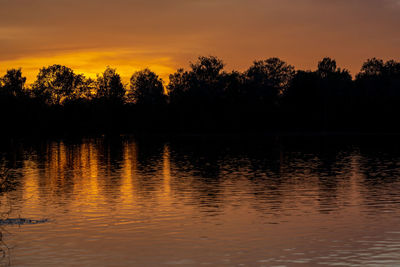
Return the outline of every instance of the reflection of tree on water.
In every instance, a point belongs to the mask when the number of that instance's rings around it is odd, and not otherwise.
[[[221,172],[224,161],[223,155],[228,152],[223,144],[210,139],[203,139],[196,142],[180,141],[176,140],[170,144],[171,148],[172,177],[176,177],[172,187],[176,197],[185,204],[198,207],[200,211],[204,212],[208,215],[214,215],[224,210],[224,197],[223,184],[226,178]]]
[[[348,144],[349,140],[340,138],[292,137],[248,139],[222,138],[216,137],[156,138],[121,136],[109,137],[102,138],[54,141],[33,148],[34,153],[25,161],[14,163],[11,158],[6,158],[7,168],[25,168],[24,164],[31,164],[37,168],[37,174],[31,177],[27,176],[26,181],[32,180],[39,203],[45,205],[50,199],[66,210],[79,199],[80,203],[106,203],[110,210],[116,210],[122,202],[142,207],[144,213],[164,205],[183,205],[195,208],[206,215],[220,214],[232,207],[248,205],[263,216],[282,218],[288,211],[302,215],[316,210],[326,214],[337,211],[348,206],[353,195],[360,193],[364,200],[369,203],[380,196],[387,184],[397,181],[398,170],[395,158],[388,160],[381,155],[367,155],[365,160],[361,152],[360,170],[354,168],[352,160],[357,154],[354,147]],[[354,188],[352,174],[358,175],[360,171],[365,174],[363,182]],[[24,149],[16,150],[13,157],[22,158],[19,154]],[[22,190],[17,190],[16,194],[22,199]],[[362,192],[351,192],[360,188]],[[391,193],[384,191],[386,196]]]
[[[386,148],[383,153],[381,148],[372,148],[367,149],[363,148],[361,155],[359,169],[360,167],[361,178],[360,183],[363,189],[359,192],[362,196],[364,212],[374,216],[379,212],[381,216],[386,216],[400,209],[400,198],[396,190],[400,184],[400,168],[399,170],[400,155],[397,148],[391,148],[384,147],[388,144],[384,144],[381,146]]]

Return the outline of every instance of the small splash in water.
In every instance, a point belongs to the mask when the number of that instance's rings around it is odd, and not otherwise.
[[[45,223],[49,221],[48,219],[36,220],[29,219],[25,218],[10,218],[6,219],[0,219],[0,225],[23,225],[27,224],[31,225],[34,224],[38,224]]]

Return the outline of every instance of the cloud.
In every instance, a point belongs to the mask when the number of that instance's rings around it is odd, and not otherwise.
[[[246,68],[252,60],[272,56],[279,56],[300,67],[312,67],[319,58],[326,55],[337,57],[346,67],[354,70],[358,68],[362,60],[371,56],[392,57],[398,55],[398,26],[400,25],[399,0],[217,0],[84,0],[0,0],[0,62],[23,62],[23,59],[44,58],[50,59],[59,55],[78,54],[84,51],[96,51],[101,54],[105,51],[148,51],[142,53],[153,53],[154,58],[168,58],[171,66],[185,65],[199,55],[213,54],[224,58],[231,67],[241,69]],[[121,63],[127,55],[123,53],[119,53]]]

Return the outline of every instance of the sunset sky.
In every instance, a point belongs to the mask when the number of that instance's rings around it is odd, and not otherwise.
[[[165,78],[179,67],[188,67],[189,61],[194,61],[200,55],[215,55],[223,59],[229,69],[245,70],[255,59],[264,59],[277,56],[300,69],[314,69],[317,63],[322,57],[329,56],[337,60],[339,66],[349,69],[354,75],[367,58],[378,57],[385,59],[400,59],[400,0],[112,0],[0,0],[0,72],[1,76],[8,68],[21,67],[29,82],[33,82],[40,67],[55,64],[62,64],[72,68],[78,73],[82,73],[93,77],[104,70],[107,65],[116,68],[125,80],[135,71],[145,67],[149,67]]]

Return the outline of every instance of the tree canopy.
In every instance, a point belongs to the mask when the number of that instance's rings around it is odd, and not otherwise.
[[[164,90],[163,82],[161,78],[157,74],[146,68],[146,69],[139,71],[135,72],[131,77],[130,82],[130,89],[127,95],[128,97],[128,101],[139,105],[150,105],[148,106],[157,105],[161,105],[166,103],[166,96]]]

